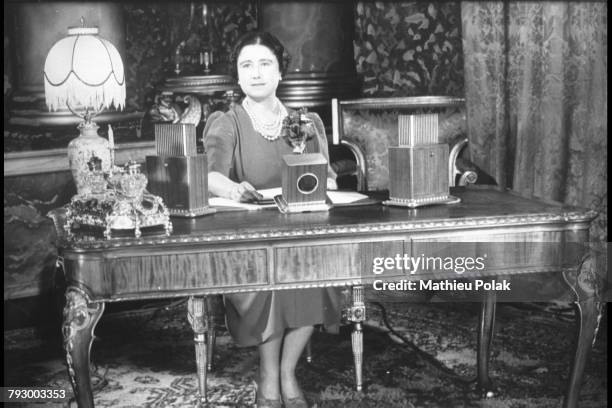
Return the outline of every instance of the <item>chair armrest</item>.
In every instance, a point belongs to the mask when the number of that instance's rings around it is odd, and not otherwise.
[[[480,179],[479,175],[483,172],[470,161],[464,158],[460,157],[461,153],[468,145],[468,138],[463,135],[457,135],[449,144],[450,149],[449,153],[448,174],[450,186],[464,186],[470,184],[474,184]],[[349,166],[342,160],[338,161],[334,169],[337,171],[338,175],[342,175],[343,171],[349,169],[349,172],[355,174],[357,178],[357,191],[367,191],[368,186],[367,179],[367,162],[363,151],[358,145],[345,135],[340,144],[348,149],[355,158],[355,167]],[[496,184],[494,182],[486,184]],[[486,180],[491,177],[485,177]]]
[[[450,186],[464,186],[468,184],[475,184],[478,178],[476,170],[473,166],[470,166],[471,162],[468,161],[459,157],[460,153],[468,145],[468,138],[462,135],[458,135],[450,144],[449,161],[449,182]]]
[[[366,166],[366,161],[365,156],[363,152],[359,146],[355,143],[345,138],[340,141],[341,145],[346,146],[351,152],[354,156],[356,161],[357,181],[357,191],[367,191]]]
[[[333,160],[332,154],[332,149],[330,144],[330,160],[332,169],[336,172],[338,177],[350,175],[356,177],[357,183],[356,187],[357,191],[367,191],[366,168],[366,161],[365,156],[361,148],[354,142],[349,139],[342,139],[339,146],[343,146],[349,152],[352,157]]]

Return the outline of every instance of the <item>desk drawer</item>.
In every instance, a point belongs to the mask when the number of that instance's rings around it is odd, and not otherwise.
[[[275,281],[281,283],[308,282],[323,282],[328,281],[332,282],[336,279],[359,278],[372,275],[373,259],[377,257],[394,257],[398,254],[404,254],[404,240],[383,242],[370,242],[293,247],[283,247],[275,249]]]
[[[267,273],[267,252],[264,248],[234,251],[185,254],[172,254],[132,258],[121,258],[112,260],[104,272],[104,277],[99,283],[101,292],[117,294],[132,293],[147,291],[160,291],[217,287],[221,288],[225,287],[255,284],[268,284]]]
[[[432,236],[415,238],[411,240],[411,250],[417,256],[430,259],[435,258],[450,259],[454,262],[480,258],[482,268],[478,268],[478,261],[472,270],[461,267],[459,274],[472,271],[476,274],[536,272],[550,270],[559,270],[570,265],[576,265],[579,260],[579,254],[573,249],[578,249],[564,243],[564,231],[522,231],[512,232],[486,235],[482,233],[474,234],[449,234],[445,236]],[[427,270],[422,273],[440,272],[438,266]],[[432,260],[431,264],[436,265]]]

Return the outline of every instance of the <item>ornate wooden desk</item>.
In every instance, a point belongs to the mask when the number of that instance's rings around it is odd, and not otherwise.
[[[223,212],[195,219],[173,219],[174,231],[171,236],[145,235],[139,239],[119,238],[106,241],[95,239],[69,242],[59,237],[67,282],[63,329],[64,343],[69,372],[79,407],[93,407],[93,399],[90,381],[90,350],[94,328],[103,312],[105,303],[148,298],[190,297],[189,316],[195,333],[198,374],[202,394],[205,399],[206,371],[206,295],[249,291],[330,286],[353,286],[354,300],[361,301],[362,288],[377,279],[397,281],[400,277],[415,280],[428,278],[425,271],[412,275],[401,272],[373,274],[373,259],[377,257],[394,257],[398,254],[418,254],[434,241],[479,243],[485,245],[515,243],[513,249],[502,254],[503,262],[477,272],[465,272],[462,277],[493,276],[530,273],[558,272],[570,289],[575,302],[580,329],[564,406],[576,407],[587,356],[596,332],[601,306],[599,279],[587,252],[579,253],[571,249],[588,240],[588,227],[595,214],[578,209],[521,197],[495,189],[459,188],[451,192],[463,200],[459,205],[435,206],[411,210],[374,205],[333,208],[329,212],[283,215],[275,209],[247,212]],[[484,297],[478,343],[478,382],[483,389],[491,389],[487,369],[496,298],[495,292],[491,291]],[[348,319],[355,323],[354,341],[359,349],[363,302],[354,304]],[[543,252],[530,250],[530,241],[555,243],[557,250]],[[436,279],[457,278],[456,272],[435,274]],[[355,359],[360,359],[359,350],[355,350]]]

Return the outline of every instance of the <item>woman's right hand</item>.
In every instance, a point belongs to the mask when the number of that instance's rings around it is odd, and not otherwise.
[[[263,195],[258,192],[250,183],[245,181],[240,183],[236,183],[234,187],[231,191],[229,198],[235,201],[242,202],[250,202],[257,201],[263,199]]]

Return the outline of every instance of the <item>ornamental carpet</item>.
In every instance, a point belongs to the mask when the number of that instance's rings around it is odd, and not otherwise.
[[[565,390],[574,338],[574,324],[565,307],[551,308],[536,304],[498,304],[490,372],[498,393],[492,398],[480,400],[469,380],[475,376],[477,327],[480,305],[472,303],[385,303],[388,321],[397,334],[390,333],[384,323],[382,310],[375,305],[368,308],[368,317],[364,330],[364,393],[354,391],[354,376],[349,330],[341,330],[340,335],[315,331],[312,343],[313,361],[309,365],[304,359],[300,362],[297,373],[307,397],[317,408],[340,407],[487,407],[496,408],[559,407]],[[191,330],[186,317],[185,302],[168,303],[159,306],[104,315],[98,325],[91,355],[97,366],[94,395],[96,407],[195,407],[197,393],[196,370]],[[4,331],[4,385],[63,387],[71,391],[59,339],[40,338],[35,328]],[[208,378],[210,402],[213,407],[249,407],[254,405],[254,385],[258,358],[256,348],[238,348],[225,330],[219,332],[214,360],[215,368]],[[586,368],[586,373],[581,392],[580,407],[607,407],[607,339],[605,318],[602,323]],[[76,404],[46,403],[47,407],[64,407]],[[6,406],[44,406],[39,403]],[[434,357],[441,363],[431,362],[425,353]]]

